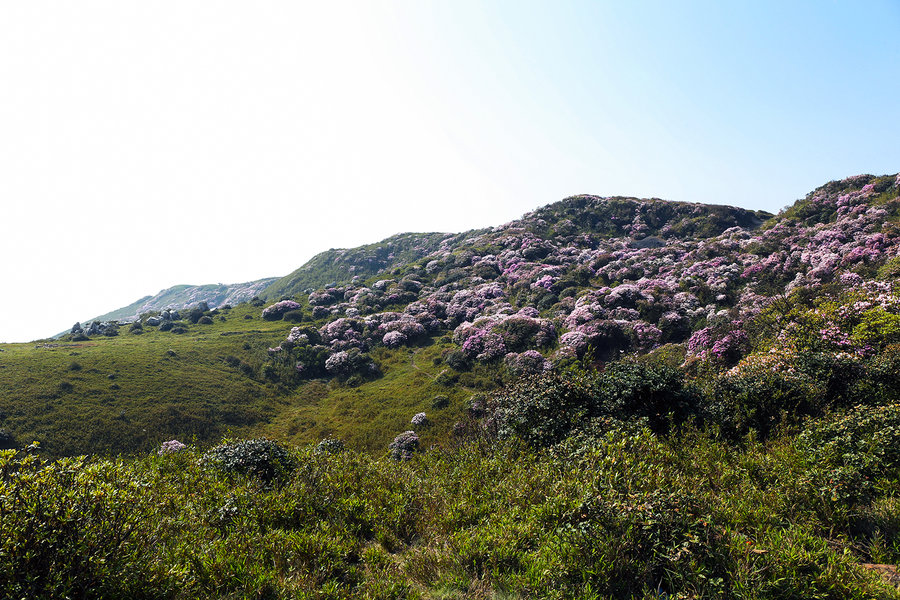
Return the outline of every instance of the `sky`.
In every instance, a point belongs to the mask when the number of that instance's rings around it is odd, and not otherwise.
[[[900,170],[900,0],[609,1],[455,0],[208,1],[38,0],[0,5],[0,343],[41,339],[176,284],[234,283],[287,274],[324,249],[359,246],[405,231],[460,231],[505,223],[539,207],[575,194],[620,195],[733,205],[776,212],[827,181],[861,173],[889,174]]]

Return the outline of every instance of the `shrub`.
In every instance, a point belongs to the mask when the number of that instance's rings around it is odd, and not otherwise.
[[[697,399],[693,391],[684,386],[683,376],[675,369],[662,365],[651,365],[627,362],[609,363],[603,372],[579,370],[545,373],[539,376],[521,379],[495,396],[490,403],[494,428],[500,437],[519,437],[532,446],[543,447],[558,443],[577,430],[601,418],[623,421],[644,418],[653,429],[659,432],[665,431],[671,423],[682,423],[697,412]]]
[[[425,425],[428,421],[426,414],[427,413],[421,412],[414,415],[411,420],[411,424],[417,427],[421,427]]]
[[[158,327],[158,330],[163,332],[170,331],[173,327],[174,326],[172,321],[170,321],[166,320],[161,322]]]
[[[262,312],[262,318],[266,320],[277,320],[282,318],[284,314],[290,311],[295,311],[302,308],[300,304],[292,300],[283,300],[265,308]]]
[[[287,322],[298,323],[302,321],[304,317],[302,310],[291,310],[286,312],[282,315],[282,319]]]
[[[900,475],[900,403],[877,407],[861,406],[823,421],[816,422],[807,427],[798,439],[800,447],[806,450],[810,458],[810,463],[823,471],[816,473],[815,479],[821,490],[827,493],[833,501],[841,500],[854,502],[869,499],[879,478],[894,480]]]
[[[698,399],[694,391],[684,385],[684,378],[681,372],[674,368],[660,364],[645,364],[630,362],[618,362],[609,364],[600,376],[599,396],[600,400],[599,414],[625,421],[638,417],[646,417],[653,431],[664,432],[670,423],[680,424],[698,412]]]
[[[497,433],[501,438],[519,437],[530,445],[538,447],[548,446],[561,441],[596,412],[597,394],[597,378],[586,372],[571,373],[550,373],[534,378],[524,378],[497,394],[491,402],[492,421]]]
[[[286,449],[276,442],[262,438],[248,440],[226,442],[208,451],[202,458],[202,463],[213,466],[226,473],[244,475],[254,477],[268,484],[277,479],[282,478],[294,470],[296,465]]]
[[[145,523],[152,522],[152,510],[145,485],[141,485],[122,462],[108,462],[100,469],[83,457],[48,463],[38,459],[35,454],[0,453],[0,498],[16,499],[4,503],[0,515],[0,587],[5,598],[149,598],[156,595],[149,590],[162,591],[160,579],[151,566],[154,544],[147,543]]]
[[[460,349],[451,349],[446,351],[442,354],[443,362],[456,371],[464,371],[468,369],[468,362],[465,353]]]
[[[821,414],[826,406],[826,395],[821,383],[797,369],[781,355],[777,354],[752,355],[726,373],[716,377],[706,392],[702,411],[705,419],[718,426],[726,436],[739,437],[754,429],[762,440],[767,437],[783,422],[795,423],[804,416]]]
[[[204,325],[208,325],[213,324],[213,319],[209,316],[203,316],[198,320],[198,324]]]
[[[438,395],[434,397],[433,396],[431,404],[432,408],[437,410],[447,408],[450,402],[449,397],[445,395]]]
[[[18,443],[12,433],[9,432],[4,429],[0,429],[0,450],[14,449],[18,447]]]
[[[324,368],[331,374],[341,378],[345,378],[355,374],[364,375],[371,375],[377,373],[377,367],[371,359],[368,354],[362,352],[355,348],[349,350],[336,352],[330,355],[324,362]]]
[[[329,437],[320,441],[316,446],[314,452],[317,454],[337,454],[343,451],[345,448],[343,441],[339,439]]]
[[[443,386],[448,387],[455,385],[459,379],[458,375],[447,370],[444,370],[439,373],[435,379],[435,383]]]
[[[415,452],[419,451],[419,436],[413,431],[406,431],[396,436],[393,441],[389,444],[389,454],[391,458],[398,461],[411,459]]]
[[[187,446],[177,440],[173,439],[162,443],[160,449],[157,451],[159,456],[176,453],[184,450]]]
[[[142,324],[139,322],[133,322],[129,328],[129,331],[131,334],[138,335],[142,334],[144,332]]]

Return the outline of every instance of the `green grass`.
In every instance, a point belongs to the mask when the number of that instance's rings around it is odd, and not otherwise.
[[[460,385],[443,385],[437,381],[447,367],[435,364],[434,359],[452,344],[445,342],[395,350],[379,348],[372,354],[384,373],[380,378],[353,387],[331,382],[311,382],[303,385],[291,396],[295,403],[280,412],[266,432],[273,436],[299,444],[313,442],[330,436],[342,439],[352,447],[375,453],[385,452],[388,444],[398,433],[414,428],[409,421],[417,412],[426,412],[429,422],[419,433],[423,444],[428,445],[445,440],[453,426],[465,413],[465,402],[476,390]],[[444,394],[450,400],[448,408],[432,409],[433,397]]]
[[[463,411],[468,392],[462,387],[448,388],[432,381],[444,369],[433,362],[447,344],[438,343],[413,349],[379,350],[375,355],[384,377],[353,387],[321,381],[287,385],[263,379],[260,373],[268,359],[267,348],[277,346],[290,330],[292,323],[261,320],[259,308],[243,304],[215,316],[212,325],[188,325],[184,335],[160,331],[145,325],[143,335],[134,335],[124,326],[117,337],[96,337],[82,343],[50,340],[25,344],[0,344],[0,428],[12,433],[21,444],[39,440],[43,451],[54,456],[100,453],[146,452],[169,438],[212,444],[225,435],[272,435],[300,443],[315,442],[328,435],[342,437],[351,447],[382,452],[395,435],[410,428],[409,421],[416,412],[426,411],[431,423],[422,433],[425,443],[443,440]],[[437,411],[430,408],[433,395],[450,395],[450,407]],[[237,366],[228,366],[226,357],[237,358]]]

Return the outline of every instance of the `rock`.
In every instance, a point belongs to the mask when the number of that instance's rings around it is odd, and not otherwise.
[[[70,333],[74,334],[81,333],[84,331],[82,326],[81,326],[80,322],[76,322],[72,327],[70,331]]]
[[[146,323],[147,325],[152,326],[157,326],[160,324],[161,320],[160,318],[155,316],[150,316],[152,317],[147,318]]]

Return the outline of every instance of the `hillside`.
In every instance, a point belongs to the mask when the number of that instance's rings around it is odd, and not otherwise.
[[[627,198],[573,197],[547,206],[495,228],[458,234],[408,234],[358,249],[322,253],[294,274],[270,284],[264,295],[328,279],[329,285],[263,311],[264,305],[239,304],[229,310],[182,310],[166,322],[144,320],[134,332],[126,327],[79,341],[62,339],[57,345],[5,345],[0,356],[0,425],[18,440],[40,439],[46,450],[66,454],[102,450],[124,451],[150,448],[162,438],[192,436],[213,441],[229,429],[278,435],[298,442],[313,441],[335,431],[364,449],[381,449],[415,412],[430,412],[434,396],[449,396],[449,408],[427,435],[440,440],[466,410],[465,398],[493,390],[516,377],[585,359],[598,361],[662,350],[693,360],[714,355],[732,362],[752,352],[750,322],[772,301],[789,294],[838,296],[843,289],[875,296],[892,281],[897,260],[897,178],[862,176],[824,185],[776,216],[730,207]],[[828,321],[847,348],[864,346],[865,335],[842,323]],[[167,290],[156,297],[163,302],[199,298],[205,286]],[[218,287],[211,294],[239,288],[245,295],[265,284],[265,279],[242,288]]]
[[[283,296],[293,296],[299,294],[305,294],[328,285],[346,284],[354,280],[364,279],[383,272],[388,272],[420,259],[437,250],[443,244],[456,238],[455,234],[437,233],[406,233],[393,236],[380,242],[349,249],[332,249],[318,254],[292,273],[273,282],[261,293],[262,297],[276,300]]]
[[[274,282],[277,278],[267,278],[250,282],[234,284],[179,285],[162,290],[153,296],[146,296],[129,305],[102,315],[83,321],[87,323],[94,321],[135,321],[143,314],[162,311],[167,308],[181,310],[205,302],[211,309],[228,304],[233,305],[251,300]]]
[[[194,306],[141,316],[136,323],[67,335],[52,343],[0,344],[0,450],[0,517],[0,587],[15,597],[520,598],[898,598],[900,546],[900,304],[900,175],[862,175],[824,184],[776,215],[728,207],[629,198],[571,197],[501,226],[458,234],[409,234],[357,249],[325,252],[251,301],[228,307]]]

